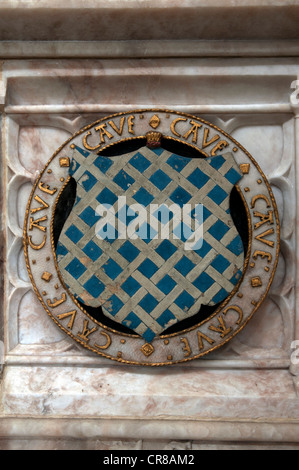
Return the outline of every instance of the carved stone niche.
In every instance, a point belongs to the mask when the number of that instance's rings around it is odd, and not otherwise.
[[[240,449],[245,441],[248,447],[266,448],[272,445],[295,448],[298,441],[299,422],[298,391],[298,367],[292,342],[299,336],[295,294],[297,241],[295,231],[297,206],[296,193],[297,178],[295,160],[299,145],[298,110],[291,85],[298,76],[298,59],[225,59],[179,59],[63,61],[47,60],[9,60],[4,63],[0,87],[5,105],[2,120],[3,175],[1,181],[3,193],[2,209],[6,259],[4,291],[4,370],[1,381],[1,426],[0,435],[3,448],[58,448],[70,448],[76,443],[77,448],[112,449],[195,449],[228,447],[231,442]],[[101,117],[121,111],[152,107],[177,110],[200,116],[229,133],[253,155],[270,183],[276,199],[281,226],[281,250],[275,278],[266,300],[245,328],[225,346],[201,359],[167,368],[146,368],[123,365],[92,354],[80,348],[57,328],[45,313],[34,292],[27,273],[22,246],[24,216],[33,181],[57,148],[79,129]]]

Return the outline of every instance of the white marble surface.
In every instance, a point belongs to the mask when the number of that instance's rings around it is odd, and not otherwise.
[[[154,419],[158,417],[186,420],[249,420],[253,418],[274,419],[297,420],[299,416],[298,401],[291,377],[287,371],[245,371],[238,370],[228,372],[225,368],[221,370],[203,370],[195,372],[193,368],[185,368],[173,367],[169,370],[155,369],[149,372],[139,367],[115,367],[107,365],[101,368],[63,367],[51,367],[51,381],[48,367],[33,367],[26,370],[21,366],[7,369],[3,386],[3,410],[5,415],[15,414],[17,409],[19,416],[48,416],[114,418]]]
[[[52,444],[58,428],[66,439],[84,437],[95,439],[128,440],[150,442],[197,441],[200,448],[200,441],[250,441],[295,443],[299,441],[297,366],[291,364],[291,343],[298,333],[294,326],[296,322],[295,277],[295,228],[296,214],[295,145],[299,128],[294,125],[297,108],[290,105],[290,83],[299,75],[298,59],[180,60],[118,61],[9,61],[4,63],[0,88],[6,113],[3,125],[6,187],[7,269],[5,326],[6,338],[6,365],[1,383],[1,438],[28,436],[33,442],[40,434]],[[281,256],[276,277],[268,298],[244,330],[224,348],[208,357],[179,367],[157,370],[121,366],[79,350],[52,323],[32,292],[24,262],[22,248],[22,227],[26,203],[35,177],[54,151],[75,131],[105,114],[158,105],[197,114],[224,129],[239,141],[257,160],[273,187],[282,224]],[[71,419],[77,416],[76,427]],[[90,85],[86,91],[86,80]]]

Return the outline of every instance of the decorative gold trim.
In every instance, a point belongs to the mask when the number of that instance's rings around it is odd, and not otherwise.
[[[260,167],[247,150],[232,137],[224,131],[213,124],[193,115],[162,109],[143,109],[122,113],[117,113],[100,119],[83,128],[73,135],[63,144],[59,147],[49,160],[35,182],[30,195],[25,214],[23,234],[23,241],[26,265],[33,288],[38,298],[46,311],[55,323],[66,333],[76,341],[86,348],[109,359],[128,364],[152,366],[161,366],[182,363],[202,357],[211,352],[223,346],[242,330],[263,302],[267,295],[274,277],[278,262],[278,258],[280,247],[280,226],[279,222],[278,211],[271,187]],[[259,172],[267,188],[273,206],[276,224],[277,244],[273,269],[265,291],[260,299],[251,303],[255,307],[242,325],[225,339],[209,349],[191,357],[186,357],[182,359],[175,361],[170,360],[170,354],[167,358],[168,361],[157,363],[146,363],[126,360],[121,357],[116,357],[105,354],[84,342],[63,327],[48,309],[36,286],[35,281],[33,278],[29,262],[27,227],[31,203],[36,189],[43,175],[53,160],[67,144],[86,131],[102,121],[116,117],[131,114],[142,114],[147,112],[160,113],[171,115],[178,115],[197,120],[223,134],[228,140],[236,145],[233,149],[234,152],[240,149],[244,152]],[[250,233],[248,250],[244,265],[246,264],[246,269],[243,269],[242,276],[238,284],[231,294],[214,313],[202,322],[191,328],[171,335],[167,335],[167,338],[179,335],[193,330],[212,318],[223,308],[236,293],[244,277],[250,257],[252,237],[252,232]],[[201,153],[208,157],[208,155],[197,147],[189,143],[179,139],[175,139],[170,136],[165,136],[165,138],[179,141],[194,148]],[[52,222],[56,204],[56,200],[53,207],[51,222],[51,244],[53,252],[52,235]],[[116,334],[124,336],[125,335],[106,327],[105,325],[100,324],[101,328],[111,331]],[[248,221],[251,221],[250,213],[246,202],[244,205],[247,212]],[[76,302],[81,311],[96,323],[96,320],[87,314]],[[127,141],[139,138],[145,138],[145,136],[139,136],[131,138],[122,139]],[[117,141],[102,148],[99,153],[108,147],[121,141]],[[67,178],[60,193],[68,182],[69,178]],[[245,202],[245,199],[239,187],[238,190]],[[161,335],[160,338],[163,342],[165,337]],[[239,293],[237,295],[240,299],[243,295]],[[249,224],[250,229],[251,231],[251,224]],[[57,264],[56,255],[55,262]]]

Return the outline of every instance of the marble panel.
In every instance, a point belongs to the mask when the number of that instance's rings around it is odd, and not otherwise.
[[[30,435],[32,447],[40,432],[45,440],[43,446],[55,446],[54,436],[65,431],[65,446],[69,438],[90,437],[99,448],[105,448],[104,439],[113,439],[107,446],[138,446],[139,439],[164,441],[166,447],[188,446],[190,441],[229,441],[298,442],[298,396],[296,376],[299,367],[291,363],[291,342],[298,337],[295,291],[296,281],[296,188],[295,145],[299,134],[297,109],[290,101],[290,85],[298,73],[298,60],[285,58],[278,62],[254,59],[233,61],[189,60],[169,60],[165,66],[160,60],[138,61],[9,61],[3,66],[2,101],[6,103],[3,131],[6,219],[7,280],[5,288],[5,368],[1,386],[2,446],[10,446],[4,438]],[[194,113],[219,126],[238,140],[255,158],[271,183],[276,196],[281,224],[281,254],[276,276],[268,298],[244,330],[225,347],[201,360],[168,369],[147,369],[122,366],[79,349],[53,325],[34,295],[27,273],[22,252],[22,229],[26,204],[34,180],[53,152],[71,135],[85,125],[109,113],[159,105]],[[82,419],[72,430],[74,416]],[[221,96],[222,84],[227,92]],[[124,75],[126,86],[121,86]],[[91,87],[85,90],[90,79]]]

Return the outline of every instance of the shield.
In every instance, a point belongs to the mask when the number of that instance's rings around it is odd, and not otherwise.
[[[227,297],[241,278],[244,259],[244,248],[230,213],[229,200],[232,189],[241,178],[241,174],[232,154],[219,155],[207,158],[187,158],[160,148],[143,147],[133,152],[112,157],[88,152],[74,145],[69,174],[77,183],[76,200],[60,234],[56,250],[57,262],[61,276],[72,295],[83,305],[101,309],[106,316],[116,322],[129,328],[149,342],[171,326],[199,312],[202,305],[216,305]]]

